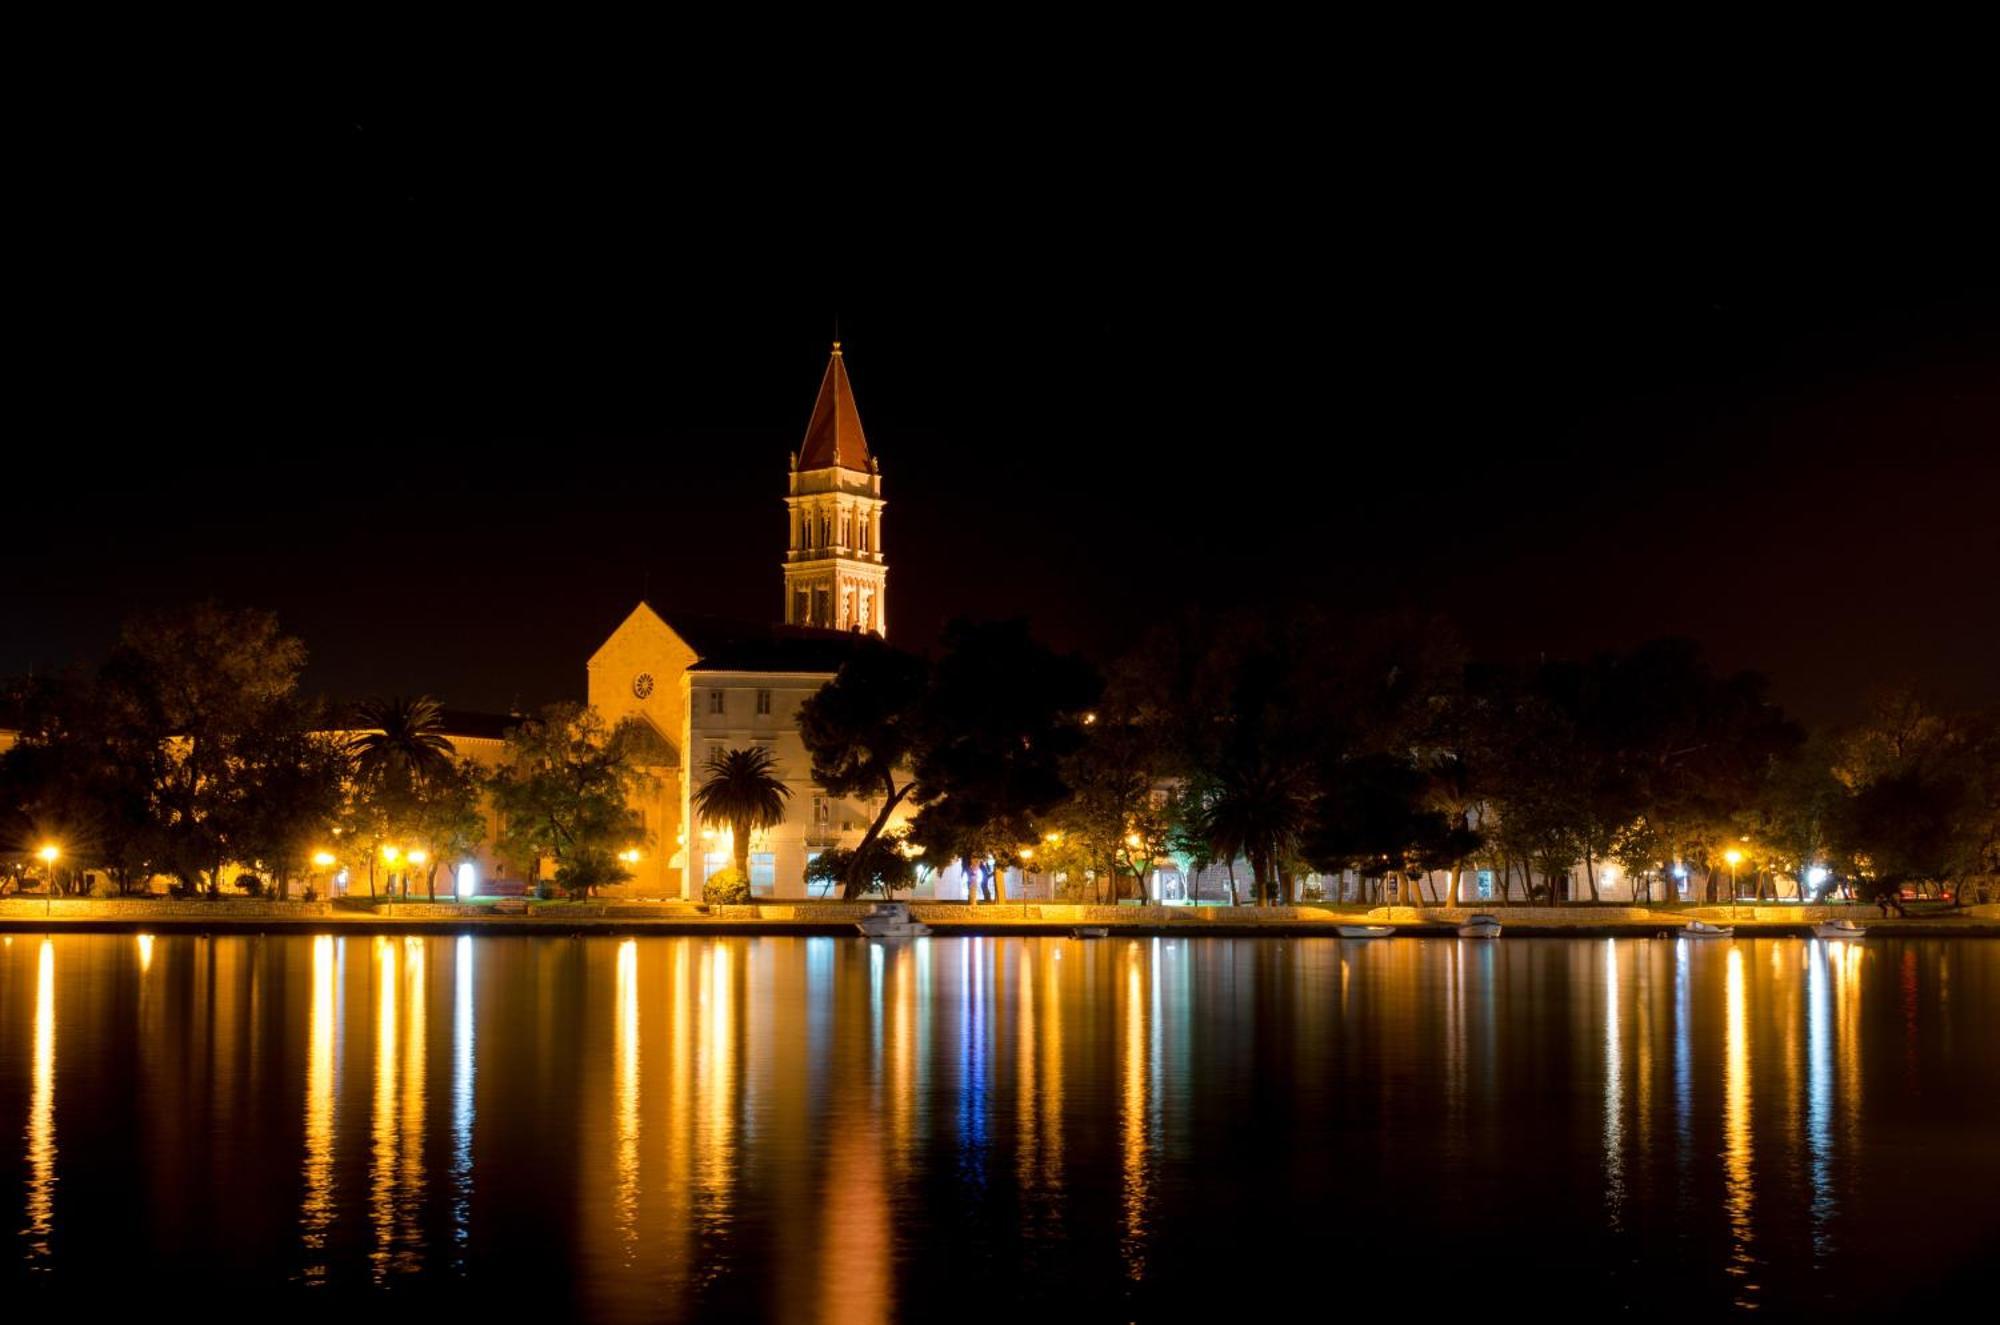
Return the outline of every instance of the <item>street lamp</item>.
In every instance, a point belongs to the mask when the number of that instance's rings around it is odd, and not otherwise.
[[[60,848],[51,842],[42,846],[36,854],[45,866],[45,916],[51,906],[55,886],[54,865],[61,854]]]
[[[1738,899],[1736,867],[1742,859],[1742,853],[1733,847],[1725,851],[1725,859],[1730,867],[1732,919],[1735,913]]]

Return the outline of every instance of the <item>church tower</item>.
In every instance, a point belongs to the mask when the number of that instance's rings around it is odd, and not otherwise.
[[[802,447],[792,458],[787,497],[790,537],[784,568],[785,620],[787,624],[886,634],[886,567],[882,551],[882,500],[879,468],[867,448],[843,359],[840,341],[835,341]]]

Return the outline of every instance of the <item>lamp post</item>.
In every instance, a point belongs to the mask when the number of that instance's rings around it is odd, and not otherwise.
[[[1731,890],[1732,922],[1735,918],[1738,898],[1736,868],[1742,859],[1742,853],[1733,847],[1725,851],[1725,859],[1730,868]]]
[[[44,887],[45,905],[45,919],[52,913],[52,901],[55,884],[54,866],[61,854],[60,848],[52,843],[43,845],[36,854],[45,866],[45,883]]]
[[[315,852],[312,858],[312,863],[315,868],[315,877],[325,874],[336,862],[335,856],[327,851],[321,850]],[[325,894],[330,898],[331,894],[331,882],[329,879]]]

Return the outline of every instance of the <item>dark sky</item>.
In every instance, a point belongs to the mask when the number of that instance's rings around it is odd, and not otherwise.
[[[1552,140],[1473,118],[1455,126],[1131,118],[973,138],[804,122],[737,138],[666,112],[560,119],[515,110],[384,107],[362,98],[312,123],[165,125],[115,113],[53,139],[30,161],[18,379],[0,572],[0,672],[96,658],[128,612],[203,595],[273,609],[311,648],[313,685],[338,694],[425,690],[468,708],[581,694],[584,659],[644,590],[664,609],[778,616],[785,455],[799,443],[837,314],[869,439],[884,469],[894,637],[920,646],[952,615],[1029,615],[1046,637],[1101,654],[1185,600],[1440,609],[1490,654],[1579,651],[1675,632],[1697,637],[1724,666],[1759,666],[1807,717],[1844,717],[1869,686],[1908,679],[1948,704],[2000,704],[2000,296],[1991,213],[1972,203],[1963,166],[1943,174],[1894,150],[1821,152],[1711,124]]]

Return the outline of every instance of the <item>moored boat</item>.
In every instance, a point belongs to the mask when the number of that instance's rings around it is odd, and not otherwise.
[[[1842,919],[1823,921],[1815,924],[1813,928],[1814,935],[1822,939],[1837,940],[1857,940],[1865,938],[1867,933],[1866,928],[1852,921]]]
[[[855,926],[863,936],[878,938],[899,938],[928,936],[931,932],[930,927],[912,918],[905,903],[875,903]]]
[[[1395,934],[1395,927],[1387,925],[1339,925],[1337,930],[1341,937],[1355,939],[1371,939],[1387,937]]]
[[[1109,937],[1109,928],[1104,926],[1078,926],[1071,931],[1073,937],[1077,939],[1097,939]]]
[[[1683,936],[1696,939],[1725,938],[1733,936],[1733,926],[1717,926],[1701,920],[1696,920],[1688,923],[1682,930]]]
[[[1502,923],[1492,915],[1483,913],[1471,916],[1457,928],[1458,935],[1464,938],[1487,939],[1498,939],[1502,932]]]

